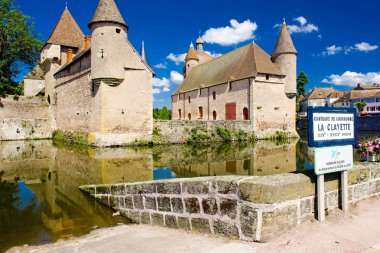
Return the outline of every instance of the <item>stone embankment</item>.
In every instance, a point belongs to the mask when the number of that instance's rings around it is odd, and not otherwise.
[[[233,239],[264,242],[288,230],[296,227],[305,221],[315,219],[316,188],[314,175],[286,173],[272,176],[254,177],[213,177],[189,179],[182,179],[129,184],[81,186],[81,190],[89,194],[104,204],[116,210],[136,223],[148,224],[186,230],[191,230],[206,234],[212,234]],[[349,202],[354,203],[361,200],[380,195],[380,168],[376,165],[356,165],[356,169],[349,172]],[[339,204],[339,175],[332,174],[326,177],[326,211],[338,208]]]

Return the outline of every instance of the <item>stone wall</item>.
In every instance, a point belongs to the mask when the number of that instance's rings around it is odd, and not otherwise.
[[[13,96],[9,96],[5,98],[1,98],[0,103],[0,140],[12,140],[35,139],[43,139],[51,137],[51,129],[49,117],[49,107],[43,98],[35,97],[20,97],[16,98]]]
[[[294,174],[289,173],[271,176],[255,177],[213,177],[189,179],[182,179],[130,184],[81,186],[81,190],[91,195],[104,204],[114,209],[135,222],[140,223],[194,231],[202,233],[243,240],[264,242],[296,227],[305,221],[315,219],[315,202],[316,188],[314,175]],[[357,165],[355,170],[349,172],[349,201],[353,203],[374,196],[380,196],[380,168],[376,165]],[[327,211],[338,207],[339,185],[338,174],[333,174],[326,177],[326,203]]]

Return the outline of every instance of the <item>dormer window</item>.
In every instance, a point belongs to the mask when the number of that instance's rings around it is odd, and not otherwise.
[[[322,96],[322,93],[320,91],[318,95],[321,96]]]
[[[116,33],[119,34],[120,34],[121,30],[122,29],[116,28]]]

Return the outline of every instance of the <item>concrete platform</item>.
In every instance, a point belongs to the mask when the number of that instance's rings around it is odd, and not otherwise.
[[[149,253],[172,253],[176,252],[193,253],[251,253],[258,252],[313,253],[327,252],[342,253],[380,253],[380,197],[363,201],[353,207],[348,215],[343,215],[342,211],[336,211],[328,216],[325,223],[314,222],[306,223],[282,236],[264,244],[243,242],[211,237],[198,234],[158,227],[154,227],[143,225],[122,225],[112,228],[96,230],[89,235],[81,238],[76,238],[47,245],[34,247],[24,247],[12,248],[9,252],[106,252]]]

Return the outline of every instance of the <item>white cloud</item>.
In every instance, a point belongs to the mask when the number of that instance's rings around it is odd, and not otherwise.
[[[185,61],[186,55],[188,53],[179,54],[175,55],[177,54],[170,53],[166,58],[172,61],[177,65],[179,65],[183,62]]]
[[[360,73],[349,71],[347,71],[341,75],[334,74],[321,81],[324,83],[327,83],[336,85],[341,86],[350,86],[355,87],[358,83],[367,84],[380,83],[380,71],[378,72]]]
[[[256,22],[252,22],[248,19],[240,23],[235,19],[231,19],[230,22],[230,26],[214,28],[209,28],[202,37],[205,42],[213,44],[217,44],[223,46],[228,46],[235,45],[248,40],[253,40],[255,37],[254,33],[258,27]]]
[[[309,23],[308,22],[306,18],[302,16],[292,19],[300,24],[287,25],[290,34],[297,33],[308,33],[317,32],[319,31],[319,27],[316,25]],[[273,27],[280,27],[283,25],[279,24],[277,24]]]
[[[224,54],[218,53],[207,51],[204,52],[210,55],[214,58],[217,58],[223,55]]]
[[[176,71],[171,71],[170,74],[170,78],[171,82],[175,83],[173,84],[178,84],[182,83],[183,79],[183,75]]]
[[[161,69],[166,69],[167,68],[166,63],[160,63],[155,65],[154,64],[154,68]]]
[[[334,55],[335,55],[343,50],[343,48],[339,46],[333,45],[331,46],[326,48],[326,51],[322,52],[323,57],[324,56],[329,55],[327,56]]]
[[[378,46],[376,45],[370,45],[370,44],[366,42],[362,42],[362,43],[355,44],[355,49],[359,51],[362,51],[367,52],[372,51],[378,49]]]
[[[153,90],[153,94],[158,94],[162,92],[169,92],[170,90],[170,82],[167,78],[163,77],[162,79],[158,78],[153,78],[153,85],[154,89]]]
[[[157,88],[154,88],[153,90],[153,94],[160,94],[161,92],[161,90]]]

